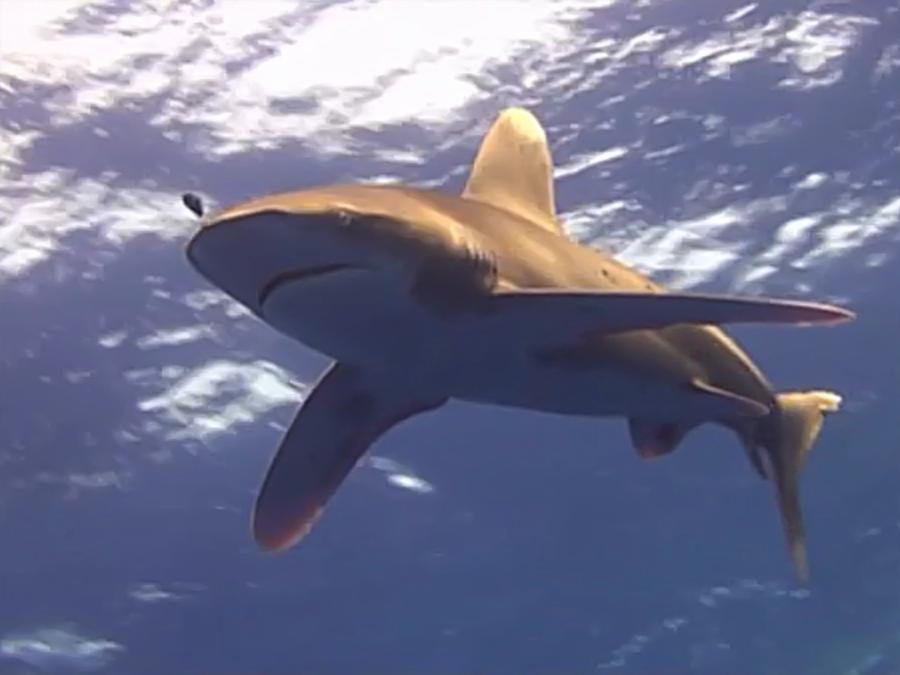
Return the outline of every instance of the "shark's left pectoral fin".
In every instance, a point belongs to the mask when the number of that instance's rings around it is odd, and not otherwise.
[[[557,338],[561,332],[578,335],[593,333],[601,334],[634,330],[659,329],[676,324],[783,323],[795,324],[834,323],[851,319],[854,315],[849,311],[833,306],[817,303],[775,299],[680,293],[626,292],[609,292],[586,290],[563,291],[538,289],[519,289],[499,292],[489,299],[494,315],[515,331],[516,323],[523,333],[550,332]]]
[[[372,443],[389,428],[415,414],[440,406],[447,399],[424,396],[409,390],[393,379],[337,362],[321,378],[305,400],[285,435],[269,468],[255,506],[253,517],[253,532],[258,545],[265,550],[282,550],[298,542],[311,528],[326,503]]]

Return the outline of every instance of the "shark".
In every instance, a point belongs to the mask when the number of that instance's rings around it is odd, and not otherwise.
[[[189,262],[202,276],[277,331],[330,358],[331,364],[304,398],[267,469],[253,509],[252,533],[260,549],[280,552],[299,542],[310,530],[346,477],[376,440],[404,420],[456,400],[575,416],[624,418],[635,451],[646,460],[668,456],[695,427],[712,422],[734,431],[754,470],[772,484],[789,555],[799,579],[808,580],[809,572],[798,488],[801,469],[827,414],[838,410],[842,397],[827,390],[776,392],[761,370],[721,326],[730,324],[757,323],[805,325],[842,323],[855,317],[847,308],[802,300],[680,292],[667,289],[597,247],[584,245],[567,236],[556,210],[552,158],[545,130],[530,110],[512,107],[500,110],[482,139],[461,194],[399,185],[352,183],[320,186],[252,198],[207,215],[197,194],[183,194],[183,203],[201,219],[185,250]]]

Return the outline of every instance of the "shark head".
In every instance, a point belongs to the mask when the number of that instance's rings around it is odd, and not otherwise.
[[[295,214],[274,208],[267,208],[259,211],[247,212],[225,211],[206,221],[189,243],[187,253],[190,262],[209,280],[258,315],[264,317],[267,302],[286,286],[307,282],[313,284],[330,275],[376,269],[387,263],[373,254],[372,248],[349,236],[350,217],[339,213],[309,214]]]
[[[194,267],[209,280],[274,328],[332,357],[360,359],[359,331],[369,332],[387,317],[404,310],[414,264],[415,252],[403,249],[398,223],[341,207],[339,202],[320,207],[317,192],[291,194],[260,204],[251,202],[229,208],[206,220],[187,246],[187,256]]]
[[[185,205],[203,220],[187,247],[187,258],[202,275],[274,328],[333,358],[357,362],[391,362],[428,342],[428,334],[434,334],[442,308],[463,305],[476,294],[487,295],[496,280],[496,267],[475,233],[462,222],[462,216],[447,207],[438,194],[387,186],[345,185],[277,194],[241,203],[204,218],[202,202],[191,194],[184,197]]]

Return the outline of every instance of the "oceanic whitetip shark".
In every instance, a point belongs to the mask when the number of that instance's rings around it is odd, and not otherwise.
[[[267,472],[252,515],[254,538],[264,550],[284,550],[310,531],[326,503],[367,449],[382,433],[412,415],[437,408],[451,398],[569,415],[626,417],[633,445],[643,459],[669,454],[691,429],[710,421],[735,431],[757,472],[773,483],[791,558],[803,581],[808,571],[798,492],[798,473],[827,413],[838,409],[840,396],[826,391],[775,393],[761,370],[717,325],[747,322],[802,324],[840,322],[854,317],[847,309],[809,302],[669,292],[607,254],[567,238],[556,215],[550,150],[540,122],[524,108],[502,110],[483,139],[461,195],[398,185],[336,185],[262,196],[205,217],[199,197],[186,194],[183,202],[203,220],[187,247],[188,259],[201,274],[272,327],[335,360],[302,403]]]

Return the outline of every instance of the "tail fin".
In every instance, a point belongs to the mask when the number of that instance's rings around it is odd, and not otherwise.
[[[798,480],[800,471],[807,455],[821,429],[824,415],[838,410],[842,399],[839,395],[828,391],[783,392],[776,396],[777,408],[773,413],[771,426],[756,441],[767,451],[758,455],[767,477],[775,484],[777,502],[790,555],[798,576],[802,582],[808,581],[809,573],[802,516],[800,508]]]

